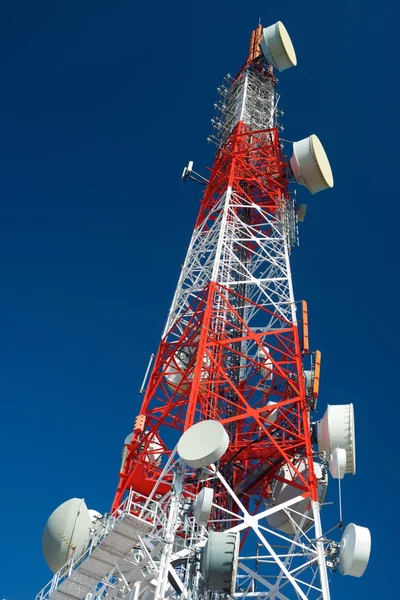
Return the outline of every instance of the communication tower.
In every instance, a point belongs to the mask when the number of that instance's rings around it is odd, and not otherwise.
[[[205,187],[200,210],[157,353],[150,361],[143,385],[144,401],[124,445],[117,491],[110,514],[103,515],[88,509],[83,499],[73,498],[57,508],[48,520],[43,537],[43,552],[55,577],[38,595],[38,600],[127,599],[141,600],[221,598],[330,599],[329,579],[332,572],[361,577],[367,565],[370,551],[369,529],[349,523],[340,540],[341,514],[330,529],[322,526],[321,515],[330,474],[339,484],[345,474],[355,474],[354,405],[329,405],[320,421],[316,418],[322,353],[309,347],[307,304],[294,299],[289,256],[298,239],[298,222],[304,220],[306,205],[297,203],[291,185],[297,182],[314,194],[333,186],[333,177],[326,153],[316,134],[294,143],[290,160],[283,151],[276,73],[297,65],[294,47],[282,22],[252,32],[248,57],[236,77],[227,74],[220,88],[210,141],[216,145],[216,156],[209,180],[195,172],[190,161],[181,178],[194,180]]]

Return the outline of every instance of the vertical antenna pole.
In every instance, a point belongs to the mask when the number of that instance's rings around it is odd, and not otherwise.
[[[151,354],[149,360],[149,361],[144,377],[139,393],[141,394],[144,392],[147,379],[151,366],[152,363],[155,356],[154,354]]]

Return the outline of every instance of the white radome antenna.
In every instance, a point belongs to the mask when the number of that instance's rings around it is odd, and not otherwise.
[[[332,455],[337,448],[346,450],[346,461],[345,474],[355,474],[356,470],[355,439],[354,411],[353,404],[346,405],[328,405],[327,409],[322,419],[318,422],[317,427],[318,448],[320,452],[326,452],[328,456]]]
[[[226,451],[229,445],[229,438],[228,434],[220,422],[211,420],[205,420],[197,423],[189,428],[181,437],[178,443],[177,450],[179,455],[186,464],[193,468],[202,468],[210,465],[219,460]]]
[[[210,530],[208,540],[201,554],[201,561],[200,570],[205,582],[205,586],[208,591],[217,591],[232,594],[235,592],[235,584],[239,553],[240,539],[239,533],[228,531],[223,531],[219,532]]]
[[[73,498],[61,504],[58,508],[53,511],[46,524],[43,532],[42,541],[42,548],[44,557],[49,568],[55,573],[73,556],[76,558],[83,554],[87,542],[89,538],[94,520],[96,520],[102,515],[96,511],[88,509],[84,500],[77,498]]]
[[[262,37],[261,48],[264,56],[268,63],[275,67],[280,72],[297,65],[297,59],[293,44],[289,35],[285,27],[281,21],[278,22],[264,29]]]
[[[313,194],[333,187],[334,183],[333,175],[329,161],[325,151],[318,137],[314,133],[309,137],[293,143],[293,155],[289,162],[294,175],[298,183],[304,186]]]
[[[342,537],[339,548],[339,570],[341,574],[357,577],[361,577],[364,573],[367,567],[369,561],[371,546],[371,536],[368,528],[360,526],[350,523],[346,528]]]

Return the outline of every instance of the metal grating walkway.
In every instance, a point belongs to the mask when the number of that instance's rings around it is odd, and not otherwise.
[[[154,524],[128,513],[124,513],[112,529],[97,544],[93,544],[91,551],[87,552],[65,576],[59,584],[51,588],[47,594],[40,596],[42,600],[81,600],[89,593],[93,592],[98,585],[107,574],[127,556],[132,549],[139,541],[139,535],[143,536],[151,532]]]

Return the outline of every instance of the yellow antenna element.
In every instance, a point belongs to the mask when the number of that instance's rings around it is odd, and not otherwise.
[[[320,380],[321,355],[321,353],[318,349],[315,354],[314,378],[313,385],[313,396],[314,400],[316,400],[318,396]]]
[[[302,303],[302,310],[303,332],[303,352],[308,354],[309,350],[309,338],[308,317],[308,313],[307,302],[303,300]]]

